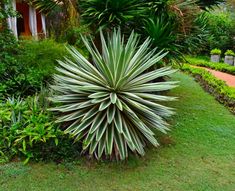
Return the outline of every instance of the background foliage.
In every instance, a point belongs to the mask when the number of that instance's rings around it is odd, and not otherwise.
[[[9,96],[18,96],[25,97],[29,95],[33,95],[35,92],[40,91],[41,87],[46,86],[50,82],[52,74],[55,72],[56,59],[60,59],[67,54],[66,50],[63,44],[56,43],[52,40],[44,40],[39,42],[33,41],[25,41],[17,42],[13,35],[7,30],[0,34],[0,51],[0,99]]]
[[[206,27],[210,34],[210,37],[207,42],[210,49],[218,48],[222,50],[224,52],[228,49],[234,49],[235,43],[234,37],[235,35],[235,24],[234,19],[229,12],[222,12],[218,11],[220,12],[216,12],[208,13],[206,14],[208,18],[208,22]]]
[[[59,127],[55,122],[53,115],[47,110],[50,104],[47,98],[48,94],[47,90],[43,90],[40,94],[25,99],[15,98],[9,98],[5,101],[0,101],[0,163],[5,162],[18,157],[26,163],[31,159],[36,161],[47,160],[58,162],[74,159],[78,157],[81,146],[78,144],[73,144],[73,141],[61,131]]]

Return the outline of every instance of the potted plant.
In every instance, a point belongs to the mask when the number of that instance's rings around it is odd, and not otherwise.
[[[216,48],[212,50],[211,49],[210,55],[211,53],[211,62],[216,62],[216,63],[220,61],[221,50]]]
[[[225,57],[224,62],[228,64],[233,66],[234,64],[234,59],[235,53],[231,50],[227,50],[225,53]]]

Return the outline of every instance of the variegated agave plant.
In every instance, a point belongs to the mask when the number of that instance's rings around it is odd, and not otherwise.
[[[62,113],[56,122],[65,122],[67,125],[65,132],[70,134],[74,137],[76,141],[82,141],[83,145],[83,151],[89,151],[89,155],[95,155],[98,159],[104,156],[115,157],[122,160],[128,157],[128,152],[132,151],[141,155],[145,154],[144,147],[149,143],[158,146],[154,131],[157,130],[165,133],[168,129],[164,118],[169,116],[173,113],[171,109],[159,104],[160,101],[171,101],[175,98],[157,94],[161,91],[168,90],[176,86],[176,82],[169,81],[165,82],[156,82],[157,78],[171,74],[175,71],[169,67],[148,71],[148,69],[162,59],[166,54],[161,52],[157,53],[153,50],[150,50],[150,40],[148,39],[138,48],[138,38],[133,32],[125,44],[120,31],[115,31],[106,41],[101,31],[102,53],[100,53],[94,45],[89,43],[87,39],[83,38],[85,44],[92,57],[92,63],[83,56],[74,48],[69,48],[69,51],[74,59],[74,61],[67,59],[64,61],[59,61],[60,67],[56,68],[59,74],[54,77],[55,83],[52,87],[56,95],[52,99],[52,101],[61,103],[61,106],[51,109]]]

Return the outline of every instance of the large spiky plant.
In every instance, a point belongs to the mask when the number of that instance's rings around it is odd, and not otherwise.
[[[132,32],[126,44],[119,31],[115,31],[106,41],[101,31],[102,53],[99,52],[94,45],[89,44],[88,39],[83,39],[86,46],[92,57],[92,63],[84,57],[74,48],[69,48],[69,51],[74,59],[74,61],[67,59],[64,61],[59,61],[60,67],[57,68],[58,74],[54,77],[55,83],[51,88],[56,92],[51,101],[61,103],[61,105],[51,110],[61,112],[61,115],[56,122],[64,122],[67,127],[65,132],[71,134],[75,139],[75,141],[82,141],[84,151],[89,151],[89,155],[94,155],[98,158],[104,156],[108,156],[123,160],[128,157],[129,151],[143,155],[146,144],[150,143],[157,147],[158,143],[155,136],[155,130],[165,133],[168,129],[167,124],[163,119],[169,116],[174,112],[169,108],[159,104],[160,101],[169,101],[175,98],[159,95],[159,92],[171,89],[176,86],[176,82],[170,81],[156,82],[156,79],[170,74],[174,72],[170,67],[166,67],[152,71],[146,71],[152,66],[162,59],[167,54],[161,52],[157,53],[150,49],[150,41],[148,38],[139,48],[138,43],[138,37]]]

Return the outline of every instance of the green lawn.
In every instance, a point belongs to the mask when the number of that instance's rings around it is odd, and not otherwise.
[[[20,163],[11,163],[0,166],[0,191],[12,191],[16,190],[23,191],[76,191],[80,190],[111,191],[155,191],[159,190],[170,191],[235,191],[235,116],[231,114],[227,109],[215,101],[213,97],[203,91],[202,88],[189,77],[184,74],[175,74],[174,79],[181,81],[180,87],[169,93],[179,97],[179,101],[169,104],[177,109],[177,113],[170,122],[172,125],[172,130],[169,137],[163,138],[164,146],[156,149],[149,149],[144,158],[138,159],[132,157],[129,161],[122,163],[97,163],[85,161],[60,165],[39,163],[24,166]]]

